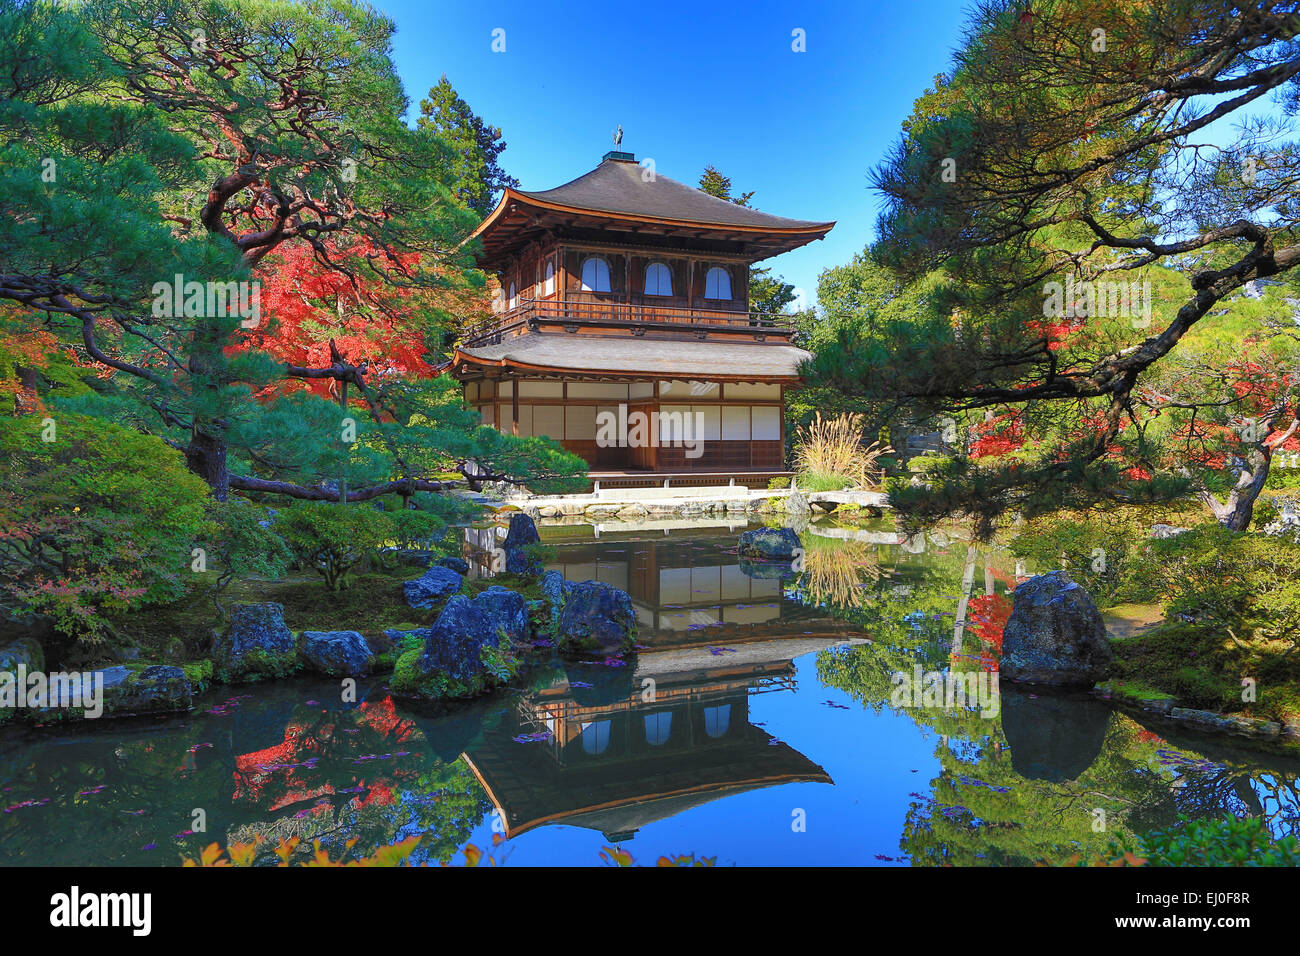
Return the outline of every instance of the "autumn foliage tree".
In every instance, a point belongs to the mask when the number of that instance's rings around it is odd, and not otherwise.
[[[22,310],[28,336],[51,336],[99,374],[85,380],[94,388],[68,408],[131,423],[183,451],[187,465],[223,500],[231,489],[317,499],[341,494],[328,484],[355,454],[367,459],[342,497],[352,500],[443,489],[444,482],[397,453],[393,433],[410,425],[415,409],[386,408],[368,379],[427,374],[448,323],[445,297],[470,296],[485,286],[460,243],[478,220],[456,197],[456,149],[441,137],[405,126],[406,100],[391,59],[392,21],[354,0],[92,0],[78,5],[22,0],[0,7],[0,297]],[[371,434],[347,440],[348,409],[293,387],[288,380],[317,383],[325,393],[348,390]],[[577,464],[546,449],[554,464],[505,474],[505,479],[577,472]],[[457,419],[458,454],[473,458],[478,422]]]
[[[1230,528],[1246,528],[1269,460],[1296,418],[1295,391],[1278,387],[1268,408],[1245,409],[1227,381],[1211,395],[1192,388],[1168,389],[1175,378],[1191,386],[1192,353],[1214,352],[1188,346],[1230,303],[1261,283],[1287,282],[1300,257],[1295,215],[1300,158],[1288,131],[1298,94],[1300,11],[1291,3],[1224,4],[1183,0],[1155,5],[1073,0],[997,0],[978,4],[952,69],[918,100],[899,144],[873,174],[886,203],[872,256],[907,282],[939,280],[926,310],[912,328],[891,327],[889,350],[846,333],[841,354],[822,361],[822,381],[857,394],[909,401],[928,414],[1010,413],[1041,443],[1033,455],[980,468],[957,462],[926,489],[899,489],[896,504],[923,521],[955,512],[973,515],[986,533],[1002,513],[1170,494],[1201,482],[1184,461],[1162,460],[1145,443],[1158,404],[1166,421],[1213,412],[1211,405],[1259,420],[1264,436],[1228,459],[1232,488],[1218,488],[1221,518]],[[1296,372],[1294,354],[1256,348],[1238,334],[1239,351],[1254,350],[1280,385]],[[1059,304],[1085,309],[1052,314],[1050,283],[1087,291]],[[1296,324],[1285,309],[1273,318],[1293,334]],[[1151,471],[1152,481],[1135,481],[1135,463]]]

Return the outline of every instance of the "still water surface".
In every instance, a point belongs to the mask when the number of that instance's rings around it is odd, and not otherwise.
[[[734,552],[741,525],[544,527],[554,566],[572,580],[598,579],[629,590],[637,607],[643,651],[625,668],[555,662],[536,668],[513,689],[437,717],[393,705],[382,678],[361,683],[359,703],[340,704],[337,682],[306,680],[212,692],[186,717],[56,730],[11,730],[0,741],[0,864],[175,865],[207,844],[301,836],[343,853],[343,842],[356,837],[355,855],[420,834],[415,862],[461,862],[470,843],[508,864],[599,865],[602,847],[621,846],[640,863],[691,852],[724,864],[1025,865],[1103,849],[1111,836],[1170,824],[1182,815],[1262,814],[1277,835],[1300,832],[1296,760],[1247,750],[1228,738],[1196,738],[1124,715],[1098,699],[1002,689],[1000,713],[891,706],[891,674],[915,668],[993,670],[1018,568],[1005,557],[938,536],[901,540],[885,525],[863,531],[822,523],[805,532],[806,564],[799,574],[741,561]],[[466,532],[467,554],[489,566],[493,531]],[[206,832],[193,834],[196,809],[206,815]]]

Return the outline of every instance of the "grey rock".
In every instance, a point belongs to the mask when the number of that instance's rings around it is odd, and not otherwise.
[[[558,622],[559,646],[562,654],[573,656],[588,653],[619,655],[632,651],[635,641],[636,617],[630,594],[596,580],[572,584],[567,591]]]
[[[1012,612],[1005,627],[1000,668],[1002,676],[1010,680],[1064,687],[1090,687],[1103,677],[1114,656],[1107,639],[1103,619],[1091,597],[1063,571],[1053,571],[1029,579],[1015,588]]]
[[[165,665],[153,665],[128,676],[126,680],[115,685],[120,690],[115,699],[105,701],[114,714],[174,713],[187,711],[193,708],[193,689],[190,681],[180,667]]]
[[[39,642],[30,637],[21,637],[0,648],[0,671],[16,672],[19,665],[22,665],[26,672],[44,671],[45,665],[43,649]]]
[[[421,577],[404,583],[403,590],[408,605],[415,609],[427,610],[446,597],[459,591],[462,585],[461,575],[446,567],[436,566],[428,569]]]
[[[789,528],[759,529],[744,531],[740,536],[738,547],[738,554],[743,557],[777,560],[792,560],[801,549],[801,542],[797,534]]]
[[[364,637],[357,631],[335,631],[331,632],[303,631],[301,653],[305,662],[315,671],[328,676],[360,677],[368,675],[374,667],[375,655]]]
[[[284,623],[282,604],[273,602],[251,604],[237,604],[232,607],[230,624],[224,633],[219,634],[213,648],[213,658],[219,669],[232,676],[240,676],[247,670],[246,659],[250,652],[257,651],[277,658],[296,653],[295,636]]]
[[[1191,529],[1165,524],[1156,523],[1152,528],[1150,536],[1154,539],[1161,540],[1171,538],[1189,531]]]
[[[1283,728],[1281,723],[1233,715],[1220,714],[1208,711],[1176,707],[1170,710],[1170,716],[1174,719],[1183,721],[1205,730],[1236,735],[1269,739],[1279,737],[1282,733]]]
[[[484,646],[499,647],[503,638],[511,642],[520,641],[526,634],[528,625],[527,608],[524,598],[517,593],[494,585],[482,592],[472,601],[464,595],[455,595],[449,601],[430,630],[417,666],[425,673],[441,672],[458,681],[467,682],[475,680],[482,672],[481,651]]]

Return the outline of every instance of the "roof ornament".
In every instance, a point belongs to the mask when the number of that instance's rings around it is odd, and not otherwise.
[[[623,139],[623,129],[620,123],[612,134],[613,144],[616,150],[620,147]]]

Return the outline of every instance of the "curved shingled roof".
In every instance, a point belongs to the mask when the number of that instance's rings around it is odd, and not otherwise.
[[[805,221],[776,216],[718,198],[658,173],[646,180],[643,168],[634,162],[607,159],[594,169],[564,185],[545,191],[515,191],[520,195],[536,201],[573,208],[687,222],[779,230],[828,229],[835,223]]]
[[[531,333],[507,339],[498,344],[457,349],[452,365],[469,363],[554,372],[587,372],[626,376],[643,375],[676,378],[747,380],[799,379],[799,365],[812,354],[790,345],[686,341],[607,336],[580,336],[569,333]]]

